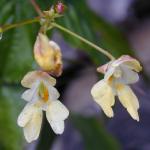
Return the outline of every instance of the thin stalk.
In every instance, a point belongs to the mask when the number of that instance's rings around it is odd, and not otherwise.
[[[30,24],[37,22],[39,22],[39,17],[29,20],[23,21],[18,23],[7,25],[5,25],[1,27],[0,28],[1,29],[0,32],[4,32],[10,29],[18,27],[25,25]]]
[[[39,15],[40,16],[42,17],[43,15],[43,13],[39,6],[36,2],[35,0],[30,0],[30,1],[33,6],[35,10]]]
[[[116,58],[113,56],[107,51],[101,48],[95,44],[91,42],[77,34],[71,31],[60,25],[56,23],[51,23],[52,26],[57,28],[75,37],[85,43],[92,47],[106,56],[111,60],[113,60]],[[0,27],[0,33],[4,32],[10,29],[18,27],[25,25],[30,24],[37,22],[41,21],[40,20],[40,17],[36,17],[36,18],[29,20],[23,21],[18,23],[2,26],[4,27]]]
[[[102,53],[106,56],[111,60],[114,60],[116,58],[113,56],[107,51],[101,48],[95,44],[91,42],[77,34],[67,29],[56,23],[52,23],[52,26],[57,28],[73,36],[77,38],[83,42],[87,44],[92,47],[98,51]]]

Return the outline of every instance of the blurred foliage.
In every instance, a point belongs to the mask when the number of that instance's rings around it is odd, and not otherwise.
[[[115,150],[120,149],[118,144],[106,131],[102,125],[100,121],[95,118],[87,118],[79,116],[72,116],[73,119],[72,119],[75,126],[80,132],[82,137],[83,137],[85,144],[86,150],[97,150],[101,149],[106,150]]]
[[[17,150],[22,149],[24,144],[20,128],[18,128],[16,123],[17,117],[23,106],[23,103],[20,97],[22,89],[20,87],[19,83],[24,74],[30,70],[37,68],[37,67],[33,59],[32,52],[33,46],[36,36],[38,32],[39,24],[33,24],[27,26],[21,27],[17,29],[13,29],[3,34],[3,37],[0,43],[0,100],[0,149],[7,150]],[[68,9],[64,17],[57,21],[62,24],[62,25],[99,45],[100,45],[104,48],[108,49],[116,56],[126,53],[133,53],[129,49],[128,43],[118,29],[109,24],[102,19],[89,9],[84,0],[80,0],[80,2],[73,0],[75,1],[66,0],[65,3],[68,7]],[[118,149],[113,139],[104,132],[103,126],[101,126],[99,122],[93,119],[78,118],[78,121],[75,119],[77,127],[80,131],[84,138],[87,149],[91,150],[102,149]],[[37,16],[33,8],[28,0],[10,0],[12,1],[0,0],[0,25],[13,23],[28,19]],[[91,60],[97,64],[102,63],[107,59],[90,47],[84,44],[80,41],[61,32],[63,37],[71,44],[75,47],[83,49],[89,55]],[[46,136],[49,140],[40,140],[39,147],[36,149],[41,149],[42,145],[46,145],[45,150],[50,148],[54,136],[50,137],[47,137],[46,131],[49,134],[49,129],[45,131],[43,128],[41,135],[42,138]],[[40,1],[42,0],[37,0],[42,9],[49,9],[48,6],[53,2],[49,0]]]
[[[35,33],[37,33],[37,26],[31,25],[29,26],[22,27],[18,29],[13,29],[3,34],[3,38],[0,42],[0,80],[0,136],[0,149],[5,150],[18,150],[23,149],[24,144],[22,136],[22,130],[18,127],[17,122],[17,118],[24,104],[20,97],[21,93],[20,84],[19,84],[21,79],[26,72],[33,68],[33,64],[34,64],[33,60],[32,53],[33,42],[35,38]],[[35,14],[33,9],[29,2],[30,1],[16,0],[10,1],[2,0],[0,2],[0,25],[14,23],[28,18],[32,18]],[[28,12],[27,9],[25,9],[28,8]]]
[[[2,88],[1,86],[0,97],[0,149],[3,150],[20,150],[22,147],[23,146],[22,139],[21,129],[18,128],[16,120],[17,120],[18,113],[20,112],[23,101],[20,100],[20,96],[21,90],[20,88],[11,86],[12,87],[3,86]]]
[[[8,82],[13,82],[18,83],[21,79],[24,74],[29,70],[33,68],[33,64],[34,64],[33,60],[32,51],[33,43],[35,39],[35,33],[37,33],[38,26],[33,24],[34,25],[25,26],[18,29],[14,29],[7,32],[3,34],[3,38],[0,42],[1,46],[0,51],[0,66],[1,70],[0,72],[1,80]],[[9,2],[4,0],[5,1],[2,0],[0,3],[0,9],[2,13],[0,15],[0,23],[1,25],[6,24],[13,23],[30,18],[34,17],[36,15],[35,14],[32,7],[29,2],[29,1],[18,0],[14,0]],[[28,11],[25,9],[28,8]]]
[[[95,43],[103,48],[108,50],[109,51],[115,56],[117,57],[123,54],[132,54],[133,52],[131,51],[127,41],[125,38],[117,28],[109,24],[100,17],[96,15],[93,11],[91,11],[85,2],[87,1],[85,0],[80,0],[80,5],[78,1],[76,1],[64,0],[68,7],[68,10],[65,15],[59,22],[64,26],[78,34]],[[68,42],[72,44],[76,47],[78,48],[82,48],[82,49],[87,51],[92,58],[93,61],[98,64],[102,63],[106,60],[104,56],[92,48],[84,44],[80,41],[72,37],[71,39],[69,35],[63,33],[64,36]]]

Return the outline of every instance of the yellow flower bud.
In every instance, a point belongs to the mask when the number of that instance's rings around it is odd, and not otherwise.
[[[34,47],[34,55],[35,59],[40,67],[45,71],[46,71],[55,76],[60,76],[62,72],[62,56],[60,48],[54,41],[49,41],[48,37],[45,35],[41,33],[39,33],[39,35],[37,37]]]

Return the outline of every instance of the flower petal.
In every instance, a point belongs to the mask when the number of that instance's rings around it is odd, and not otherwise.
[[[28,103],[24,108],[22,112],[20,114],[18,118],[17,122],[20,127],[23,127],[31,120],[33,112],[34,112],[34,108],[36,108],[32,105],[31,105]]]
[[[34,84],[31,89],[26,90],[22,95],[21,98],[29,102],[30,101],[32,100],[33,102],[35,98],[37,100],[38,99],[37,92],[39,84],[39,82],[36,83],[38,84]]]
[[[60,96],[60,95],[57,89],[54,87],[50,85],[47,85],[49,94],[49,99],[52,100],[57,100]]]
[[[139,104],[138,100],[136,96],[133,92],[131,88],[129,86],[121,85],[123,84],[118,84],[117,87],[117,92],[119,99],[122,104],[127,110],[133,119],[137,120],[138,122],[139,120],[138,110],[139,108]]]
[[[49,41],[49,44],[53,49],[58,50],[60,51],[60,47],[59,46],[56,42],[53,41]]]
[[[32,98],[34,93],[33,89],[28,89],[30,90],[26,90],[22,95],[21,98],[27,101],[30,101]]]
[[[114,113],[113,114],[112,106],[114,105],[115,101],[113,91],[111,87],[106,81],[102,80],[100,81],[94,85],[91,91],[91,93],[94,99],[102,108],[105,114],[109,117],[113,117]]]
[[[50,74],[58,76],[61,75],[62,71],[62,56],[60,48],[54,41],[49,41],[48,37],[44,34],[40,33],[39,34],[37,37],[34,47],[34,55],[35,59],[40,67],[44,70],[48,72],[50,72]]]
[[[105,74],[104,79],[106,81],[110,79],[114,73],[116,71],[117,67],[110,66]]]
[[[58,44],[53,41],[49,41],[50,46],[51,46],[55,53],[54,52],[54,56],[55,60],[54,58],[55,62],[54,63],[55,65],[51,71],[50,72],[51,74],[58,77],[59,76],[62,74],[62,66],[63,68],[62,57],[61,50]]]
[[[46,113],[47,120],[48,120],[50,124],[51,122],[52,121],[56,122],[59,121],[57,122],[65,120],[68,116],[69,115],[69,111],[68,110],[60,101],[56,100],[57,101],[52,101],[47,108]]]
[[[140,65],[139,61],[134,58],[131,58],[133,57],[126,55],[121,56],[118,60],[117,58],[116,62],[115,60],[113,64],[115,66],[120,66],[118,65],[125,64],[126,65],[131,69],[136,70],[134,71],[138,72],[142,70],[142,66]]]
[[[113,61],[111,61],[97,68],[97,72],[104,74],[106,73],[110,65]]]
[[[42,110],[41,110],[37,108],[38,109],[34,109],[34,111],[32,115],[31,119],[26,125],[24,128],[24,134],[26,139],[29,143],[33,141],[34,140],[36,140],[39,136],[42,122],[42,118],[43,114],[42,115]]]
[[[121,78],[117,79],[117,81],[122,83],[125,84],[131,84],[136,83],[139,79],[139,78],[138,74],[130,69],[125,65],[120,65],[121,71],[122,71],[122,75]]]
[[[31,88],[36,81],[39,80],[43,80],[47,82],[53,86],[56,84],[56,79],[55,79],[48,74],[48,73],[41,71],[32,71],[30,72],[29,72],[26,74],[21,82],[22,86],[26,87],[27,88]]]
[[[51,121],[50,123],[49,121],[51,128],[52,126],[53,131],[57,134],[62,134],[64,130],[64,121]]]
[[[106,64],[105,64],[97,68],[97,72],[104,74],[105,74],[106,70],[107,72],[108,66],[109,63],[108,63]]]

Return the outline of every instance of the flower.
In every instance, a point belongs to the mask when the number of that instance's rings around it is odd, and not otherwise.
[[[127,110],[131,117],[136,120],[139,121],[138,108],[139,110],[139,104],[138,100],[136,96],[132,90],[128,85],[128,84],[132,84],[138,81],[139,79],[137,72],[141,72],[142,68],[139,62],[135,59],[127,55],[123,55],[118,59],[110,62],[98,68],[97,71],[105,74],[103,79],[94,85],[91,91],[91,93],[94,99],[101,107],[105,114],[109,117],[113,117],[114,115],[112,107],[115,103],[115,96],[119,96],[118,97],[121,103]]]
[[[56,76],[60,76],[62,73],[62,56],[60,48],[54,41],[49,41],[48,37],[45,35],[41,33],[39,33],[39,35],[37,37],[34,47],[34,55],[35,59],[40,67],[45,71],[49,72],[51,74]]]
[[[28,73],[27,73],[21,82],[21,83],[24,87],[29,88],[29,89],[25,91],[22,95],[22,98],[28,102],[21,113],[18,118],[18,125],[23,128],[25,137],[28,142],[30,142],[37,139],[39,135],[41,127],[42,122],[43,112],[41,111],[46,111],[46,117],[49,123],[53,130],[56,134],[62,134],[64,130],[64,120],[68,117],[69,113],[68,109],[58,100],[59,94],[55,87],[53,86],[56,84],[56,80],[45,72],[39,71],[33,71]]]

